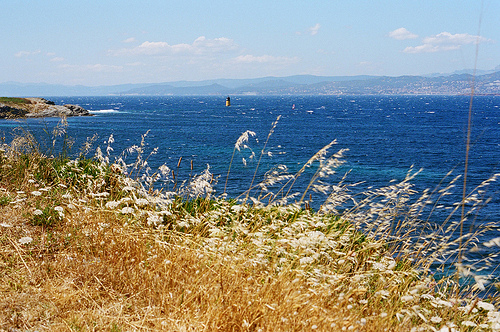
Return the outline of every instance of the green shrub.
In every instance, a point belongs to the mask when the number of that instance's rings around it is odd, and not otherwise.
[[[9,204],[11,200],[10,197],[6,196],[2,196],[4,197],[0,197],[0,206],[5,206]]]

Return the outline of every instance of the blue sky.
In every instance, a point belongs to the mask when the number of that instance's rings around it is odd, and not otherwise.
[[[395,0],[367,1],[297,0],[240,0],[125,1],[91,0],[72,1],[64,0],[0,0],[3,15],[1,21],[0,82],[13,81],[27,83],[40,82],[71,85],[80,84],[92,86],[128,83],[153,83],[183,80],[200,80],[220,78],[248,78],[305,74],[332,76],[357,75],[386,75],[393,76],[451,72],[474,67],[476,46],[479,42],[478,69],[490,70],[500,66],[500,28],[498,24],[500,0],[421,0],[417,1]]]

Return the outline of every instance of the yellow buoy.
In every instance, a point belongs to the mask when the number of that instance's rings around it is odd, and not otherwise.
[[[230,106],[230,97],[228,96],[226,100],[226,106]]]

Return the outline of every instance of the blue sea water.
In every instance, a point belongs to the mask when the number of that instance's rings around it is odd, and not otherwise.
[[[222,193],[235,142],[245,130],[255,131],[258,142],[251,138],[248,145],[258,157],[250,159],[251,150],[246,149],[236,153],[228,183],[228,194],[234,198],[249,188],[261,150],[275,120],[281,116],[266,146],[266,154],[262,158],[256,181],[260,181],[264,173],[278,164],[285,164],[293,175],[305,162],[321,148],[336,138],[338,144],[331,150],[350,149],[345,155],[346,163],[339,172],[338,180],[349,169],[348,182],[354,183],[364,181],[360,188],[386,186],[392,179],[403,180],[410,167],[423,170],[413,181],[416,190],[433,189],[452,169],[455,175],[463,173],[466,149],[467,125],[470,96],[233,96],[231,107],[225,107],[225,97],[207,96],[185,97],[168,97],[111,96],[107,97],[46,97],[58,104],[77,104],[92,111],[95,116],[69,118],[68,135],[76,140],[73,150],[75,154],[86,139],[97,133],[96,144],[105,149],[104,141],[112,134],[115,140],[112,146],[116,156],[129,147],[140,143],[142,134],[148,133],[145,140],[148,152],[158,147],[158,152],[147,159],[151,168],[165,164],[175,170],[178,160],[183,157],[178,175],[188,178],[192,173],[201,173],[209,164],[212,173],[219,177],[217,192]],[[500,170],[500,96],[477,96],[473,99],[471,142],[468,170],[468,188],[473,188]],[[0,130],[8,134],[13,127],[21,125],[42,139],[58,123],[59,119],[32,119],[20,122],[9,120],[0,121]],[[488,205],[479,211],[475,219],[475,223],[498,222],[500,217],[499,184],[492,183],[485,195],[492,198]],[[309,169],[295,188],[300,191],[304,189],[315,170]],[[460,196],[447,198],[449,204],[460,201]],[[314,196],[314,204],[321,205],[321,197]],[[461,193],[460,182],[456,188],[457,195]],[[189,169],[192,160],[194,170]],[[436,215],[437,223],[442,216]],[[499,234],[491,234],[492,239]]]

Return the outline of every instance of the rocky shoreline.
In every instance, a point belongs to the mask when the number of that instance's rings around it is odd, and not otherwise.
[[[65,104],[67,105],[57,105],[53,102],[42,98],[4,98],[0,98],[0,119],[34,118],[49,117],[60,117],[83,116],[91,116],[92,114],[87,110],[77,105]]]

